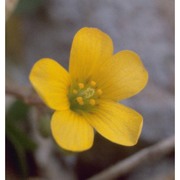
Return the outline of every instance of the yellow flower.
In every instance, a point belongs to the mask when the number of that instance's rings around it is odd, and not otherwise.
[[[116,54],[113,54],[113,44],[111,39],[108,35],[96,28],[82,28],[77,33],[74,38],[70,55],[70,60],[69,73],[62,66],[52,59],[46,58],[42,59],[35,63],[30,74],[30,80],[33,86],[44,101],[49,107],[55,110],[51,122],[51,126],[52,134],[58,145],[65,149],[73,151],[81,151],[89,149],[92,146],[94,137],[94,129],[106,138],[115,143],[127,146],[131,146],[136,144],[142,129],[143,119],[139,113],[130,108],[118,103],[118,101],[133,96],[142,90],[146,85],[148,78],[148,74],[141,61],[139,56],[135,52],[128,50],[121,51]]]

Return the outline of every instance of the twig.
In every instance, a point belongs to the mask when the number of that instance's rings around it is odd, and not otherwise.
[[[16,97],[16,98],[21,100],[25,103],[29,105],[44,105],[44,104],[38,96],[30,95],[26,92],[29,92],[29,90],[25,91],[26,90],[22,90],[22,88],[18,87],[15,88],[14,86],[13,88],[8,86],[6,88],[6,94]]]
[[[111,179],[111,180],[121,176],[131,171],[140,165],[148,162],[152,162],[158,159],[162,158],[174,150],[174,136],[171,137],[166,139],[142,150],[138,152],[126,159],[101,172],[88,179],[89,180],[100,180]]]

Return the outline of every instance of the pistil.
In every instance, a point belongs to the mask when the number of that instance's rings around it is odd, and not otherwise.
[[[99,88],[98,87],[97,83],[93,80],[92,80],[85,83],[81,82],[75,83],[73,83],[73,85],[70,89],[69,94],[70,108],[74,111],[78,112],[83,111],[90,112],[98,103],[98,99],[100,99],[101,94],[102,96],[103,91]]]

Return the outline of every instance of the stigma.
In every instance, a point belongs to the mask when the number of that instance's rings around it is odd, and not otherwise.
[[[98,103],[99,99],[100,99],[103,92],[102,90],[94,80],[88,80],[90,81],[83,83],[85,82],[77,82],[77,81],[72,84],[69,91],[69,96],[70,106],[72,110],[77,111],[81,110],[84,111],[91,111]]]

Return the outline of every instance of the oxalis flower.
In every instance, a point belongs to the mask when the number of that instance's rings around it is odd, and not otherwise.
[[[131,97],[141,91],[146,85],[148,78],[148,74],[141,61],[139,56],[135,52],[128,50],[123,50],[113,55],[113,44],[111,39],[108,35],[96,28],[82,28],[77,33],[74,38],[70,55],[69,73],[62,66],[52,59],[47,58],[41,59],[35,63],[30,74],[30,80],[33,86],[43,100],[51,109],[55,110],[51,120],[51,128],[53,136],[58,145],[65,149],[73,151],[81,151],[89,149],[92,146],[94,137],[94,129],[103,136],[109,140],[120,145],[131,146],[136,144],[141,132],[143,121],[142,115],[130,108],[118,103],[118,101]]]

